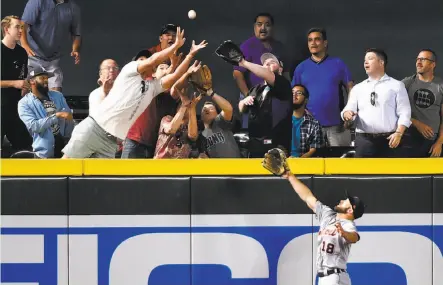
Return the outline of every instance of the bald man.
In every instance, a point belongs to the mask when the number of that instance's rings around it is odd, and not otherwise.
[[[112,87],[119,73],[119,67],[116,61],[112,59],[105,59],[100,65],[99,74],[99,78],[97,82],[100,86],[89,94],[89,115],[94,114],[98,106],[102,101],[108,94]]]

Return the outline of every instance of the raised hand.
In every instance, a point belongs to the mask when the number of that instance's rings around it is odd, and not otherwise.
[[[188,69],[188,74],[191,74],[197,72],[201,67],[201,61],[197,61],[197,59]]]
[[[189,54],[193,56],[200,50],[206,47],[208,44],[204,39],[200,44],[196,45],[194,40],[193,39],[192,44]]]
[[[184,30],[180,30],[182,29],[179,27],[177,27],[176,35],[176,39],[174,44],[175,48],[176,49],[177,49],[183,46],[186,40],[186,38],[184,38]]]

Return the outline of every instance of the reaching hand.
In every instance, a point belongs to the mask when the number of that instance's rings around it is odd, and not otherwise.
[[[193,64],[189,67],[187,72],[190,74],[197,72],[201,67],[201,62],[196,60]]]
[[[176,50],[183,46],[186,40],[186,38],[184,38],[184,30],[180,30],[182,29],[179,27],[177,27],[176,35],[176,39],[174,45]]]
[[[340,223],[336,223],[335,226],[339,234],[339,235],[343,236],[345,231],[344,230],[341,225]]]
[[[183,58],[183,53],[178,54],[180,55],[175,54],[178,52],[174,51],[174,53],[173,53],[169,56],[171,64],[171,66],[175,66],[176,67],[181,61],[182,56]]]
[[[23,45],[22,47],[24,48],[27,53],[29,57],[34,57],[35,55],[34,51],[28,46],[30,45]]]
[[[244,105],[248,106],[252,106],[254,103],[254,97],[250,96],[247,96],[247,97],[243,99],[243,101]]]
[[[13,87],[17,89],[19,89],[26,90],[26,91],[30,89],[30,85],[28,81],[26,80],[15,80],[13,84]]]
[[[193,39],[192,44],[189,54],[193,56],[201,49],[205,48],[208,44],[204,39],[200,44],[196,45],[194,40]]]

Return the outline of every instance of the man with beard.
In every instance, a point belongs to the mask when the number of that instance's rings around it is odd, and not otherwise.
[[[375,48],[371,48],[366,51],[364,65],[368,78],[355,86],[351,92],[349,101],[341,114],[346,123],[356,122],[355,156],[361,158],[366,157],[370,158],[399,157],[400,152],[396,149],[401,142],[404,133],[411,123],[411,109],[407,92],[403,83],[391,77],[386,74],[386,68],[388,61],[387,55],[383,50]]]
[[[291,140],[291,118],[292,94],[289,80],[282,76],[283,64],[276,56],[270,53],[264,53],[261,57],[262,66],[257,64],[252,63],[244,59],[238,64],[264,80],[252,88],[247,97],[239,102],[239,111],[244,114],[248,114],[249,126],[249,147],[250,157],[255,158],[260,158],[269,150],[275,147],[283,147],[287,150],[290,150]]]
[[[311,56],[298,65],[295,70],[292,81],[292,87],[296,84],[304,84],[310,91],[310,99],[307,108],[321,124],[326,137],[328,146],[334,147],[345,146],[350,146],[351,140],[351,134],[349,130],[345,129],[340,117],[340,111],[344,106],[343,87],[349,93],[353,86],[353,81],[349,69],[341,59],[334,57],[328,55],[328,43],[326,31],[321,28],[311,28],[307,34],[308,46]]]
[[[318,285],[350,285],[351,281],[347,269],[347,263],[350,252],[351,245],[359,241],[360,238],[354,221],[359,218],[364,214],[365,206],[362,200],[355,196],[351,196],[346,193],[345,199],[335,206],[333,210],[329,207],[318,201],[309,188],[299,180],[289,170],[281,176],[288,180],[294,190],[298,195],[316,215],[320,225],[320,229],[317,240],[317,251],[316,266],[318,278]]]
[[[262,64],[260,58],[265,53],[271,53],[286,62],[284,47],[282,43],[274,39],[273,35],[274,19],[272,15],[268,13],[260,13],[255,17],[254,24],[254,36],[248,39],[241,44],[240,48],[244,55],[247,61],[257,64]],[[233,76],[241,93],[239,100],[243,100],[247,95],[250,89],[258,84],[262,83],[263,79],[251,72],[247,69],[240,66],[234,67]],[[244,115],[242,118],[242,128],[247,129],[248,127],[248,116]],[[283,73],[285,77],[289,79],[288,69],[286,68]]]
[[[21,98],[21,95],[28,91],[29,85],[26,80],[28,70],[27,65],[28,58],[26,52],[21,46],[17,44],[23,32],[21,20],[16,16],[7,16],[1,22],[2,33],[3,37],[1,47],[1,138],[0,142],[3,147],[3,141],[5,134],[11,144],[13,152],[26,149],[29,150],[31,149],[32,140],[27,131],[25,126],[18,116],[17,107],[18,102]]]
[[[310,113],[305,110],[309,99],[309,91],[304,85],[298,84],[292,88],[293,99],[292,132],[291,157],[298,157],[305,158],[312,157],[320,149],[324,146],[324,140],[322,130],[320,124]]]
[[[18,110],[20,118],[25,124],[29,132],[33,138],[33,142],[32,146],[35,154],[38,158],[59,158],[62,156],[61,149],[65,146],[65,142],[71,134],[74,126],[72,113],[62,93],[55,91],[49,91],[48,86],[48,77],[54,76],[41,67],[38,67],[30,72],[29,79],[32,91],[23,97],[18,104]]]
[[[434,76],[434,72],[437,62],[437,56],[435,52],[429,49],[422,49],[416,60],[416,74],[401,80],[405,85],[408,92],[411,109],[411,116],[412,126],[405,134],[402,149],[405,157],[440,157],[442,152],[443,136],[443,81],[441,78]]]

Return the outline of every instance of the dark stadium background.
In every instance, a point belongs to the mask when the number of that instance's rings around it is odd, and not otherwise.
[[[389,57],[388,74],[399,79],[414,73],[415,58],[420,48],[433,48],[443,59],[443,0],[416,1],[412,0],[319,0],[315,1],[285,0],[262,1],[244,0],[205,1],[199,0],[180,1],[118,0],[76,0],[82,11],[83,35],[83,46],[80,66],[74,66],[72,57],[66,55],[62,60],[62,66],[65,74],[64,91],[65,96],[87,96],[96,86],[98,64],[105,58],[115,58],[122,67],[140,49],[150,47],[158,43],[159,29],[164,23],[178,23],[185,29],[187,41],[184,50],[188,50],[192,39],[199,41],[206,39],[210,45],[197,56],[212,69],[215,89],[234,103],[239,94],[232,76],[232,67],[214,55],[215,47],[224,40],[231,39],[238,44],[253,35],[253,22],[255,14],[264,11],[274,14],[276,38],[284,42],[292,55],[291,75],[296,64],[307,56],[306,39],[305,34],[308,28],[315,26],[325,27],[328,33],[330,54],[342,58],[350,68],[357,83],[366,77],[362,67],[365,48],[378,47],[385,49]],[[6,0],[1,2],[2,17],[12,14],[21,16],[27,0]],[[197,20],[189,20],[186,13],[191,9],[197,10]],[[65,52],[70,53],[69,39],[67,39]],[[439,66],[436,72],[441,74]]]

